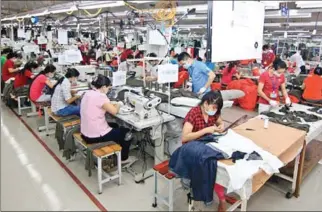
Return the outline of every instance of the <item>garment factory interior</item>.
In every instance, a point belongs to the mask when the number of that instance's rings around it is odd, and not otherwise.
[[[322,1],[190,1],[186,0],[129,1],[1,1],[1,211],[230,211],[322,211],[322,39]]]

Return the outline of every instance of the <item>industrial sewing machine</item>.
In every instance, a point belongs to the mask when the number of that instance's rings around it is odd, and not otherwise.
[[[153,95],[149,97],[146,97],[130,91],[125,93],[125,102],[134,107],[134,113],[138,118],[139,116],[139,120],[149,119],[160,116],[159,112],[156,110],[157,104],[158,106],[161,102],[161,98]]]

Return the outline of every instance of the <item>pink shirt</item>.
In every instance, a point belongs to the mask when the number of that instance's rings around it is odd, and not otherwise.
[[[41,74],[32,82],[30,89],[30,97],[31,101],[35,102],[42,94],[42,92],[46,84],[47,78],[45,75]]]
[[[110,132],[112,129],[107,123],[105,115],[106,111],[102,108],[103,104],[110,102],[110,101],[107,97],[107,95],[100,92],[96,90],[90,90],[85,93],[82,99],[80,108],[81,120],[81,133],[85,136],[91,138],[95,138],[103,136]]]

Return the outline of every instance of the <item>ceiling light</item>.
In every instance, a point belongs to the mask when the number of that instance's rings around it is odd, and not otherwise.
[[[307,33],[310,31],[306,30],[289,30],[286,32],[290,33]],[[273,32],[275,33],[284,33],[285,31],[280,30],[276,30],[276,31]]]
[[[296,4],[298,7],[303,8],[317,8],[322,7],[322,3],[318,1],[297,1]]]
[[[96,9],[112,7],[123,6],[124,4],[124,2],[123,1],[111,2],[106,3],[106,1],[100,3],[99,1],[97,2],[95,2],[89,5],[84,4],[83,6],[82,4],[77,7],[80,9]]]
[[[314,35],[316,35],[317,31],[315,28],[312,33]]]
[[[287,38],[287,31],[285,31],[284,34],[284,38]]]

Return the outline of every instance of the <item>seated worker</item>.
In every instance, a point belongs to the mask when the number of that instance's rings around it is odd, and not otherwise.
[[[307,101],[314,103],[322,104],[322,68],[320,67],[316,67],[314,70],[314,71],[313,75],[309,75],[304,81],[302,87],[302,88],[304,91],[302,97]]]
[[[197,61],[192,59],[190,55],[186,52],[182,52],[178,57],[178,61],[181,66],[188,70],[189,74],[192,79],[192,91],[197,94],[201,95],[206,93],[210,91],[210,86],[214,79],[215,79],[215,75],[213,71],[208,68],[203,62]]]
[[[228,66],[223,69],[222,72],[222,76],[221,83],[225,86],[227,86],[233,79],[233,77],[237,77],[235,78],[240,79],[241,75],[239,73],[237,69],[237,61],[232,61],[234,62],[229,62]]]
[[[82,137],[86,143],[90,144],[110,141],[114,141],[122,146],[121,156],[122,164],[127,163],[132,161],[132,159],[129,155],[129,151],[131,142],[125,140],[125,136],[128,130],[124,128],[111,128],[108,123],[105,116],[106,112],[112,115],[116,115],[119,111],[121,104],[112,104],[108,98],[107,94],[111,88],[111,82],[108,77],[99,74],[96,78],[94,78],[91,84],[94,86],[93,90],[90,90],[85,93],[81,101],[80,111],[81,119],[81,131]]]
[[[262,112],[269,111],[273,108],[278,106],[279,104],[279,88],[281,88],[282,93],[285,99],[286,106],[291,104],[290,98],[289,98],[286,90],[286,86],[284,73],[287,67],[285,62],[283,61],[279,61],[281,62],[276,65],[277,69],[276,71],[273,67],[273,66],[268,67],[268,70],[261,74],[260,78],[259,79],[258,89],[259,99],[259,105],[258,110],[259,114]]]
[[[159,61],[157,60],[150,60],[147,62],[146,69],[147,67],[146,77],[146,81],[156,81],[158,79],[157,66],[159,63]],[[147,57],[155,57],[156,59],[157,55],[156,54],[152,52],[153,53],[148,54]]]
[[[224,123],[221,117],[221,110],[223,106],[223,100],[220,92],[216,91],[210,91],[203,96],[199,105],[191,109],[186,116],[183,123],[182,139],[183,145],[188,142],[196,140],[206,135],[211,134],[215,132],[224,132]],[[219,199],[219,204],[218,211],[226,211],[226,202],[225,198],[224,187],[220,186],[221,185],[216,184],[214,188],[217,195]]]
[[[265,44],[264,46],[263,44],[262,51],[263,49],[262,58],[262,67],[265,69],[271,65],[271,62],[275,60],[275,55],[271,50],[270,52],[270,48],[269,45]]]
[[[72,92],[71,85],[73,82],[77,82],[77,78],[79,75],[79,71],[74,68],[69,68],[66,73],[65,76],[58,80],[53,89],[53,94],[51,100],[51,106],[52,112],[58,116],[63,116],[61,117],[72,115],[80,115],[80,106],[76,105],[72,105],[76,100],[80,98],[80,97],[81,96],[77,95],[72,96],[72,93],[74,94],[77,92]]]
[[[207,52],[205,52],[204,56],[203,61],[210,70],[214,71],[215,69],[215,63],[210,62],[212,61],[207,61]]]
[[[1,70],[3,70],[3,67],[7,59],[7,55],[12,52],[12,49],[11,48],[7,48],[1,51]],[[3,93],[4,85],[5,87],[5,82],[4,82],[1,74],[1,93]]]
[[[48,65],[47,65],[43,71],[39,72],[40,73],[36,76],[35,77],[31,83],[29,91],[29,96],[31,101],[36,102],[47,102],[51,100],[51,95],[47,92],[46,91],[46,86],[48,86],[51,90],[54,86],[54,85],[50,80],[50,78],[53,78],[56,70],[56,68],[54,65],[50,64]]]
[[[19,96],[24,96],[28,94],[29,86],[30,83],[34,76],[33,72],[37,70],[39,66],[37,62],[28,62],[21,71],[17,72],[16,77],[15,75],[14,85],[13,83],[14,89],[12,94],[12,98],[15,98]]]
[[[17,59],[17,54],[15,52],[11,52],[7,55],[7,59],[3,66],[2,71],[2,78],[4,82],[8,81],[10,78],[14,78],[16,74],[20,69],[19,68],[15,68],[15,62]]]
[[[119,66],[118,67],[118,71],[125,71],[127,72],[132,71],[130,70],[134,68],[134,63],[132,62],[127,61],[127,60],[134,59],[134,56],[132,55],[128,55],[125,61],[121,62]]]

